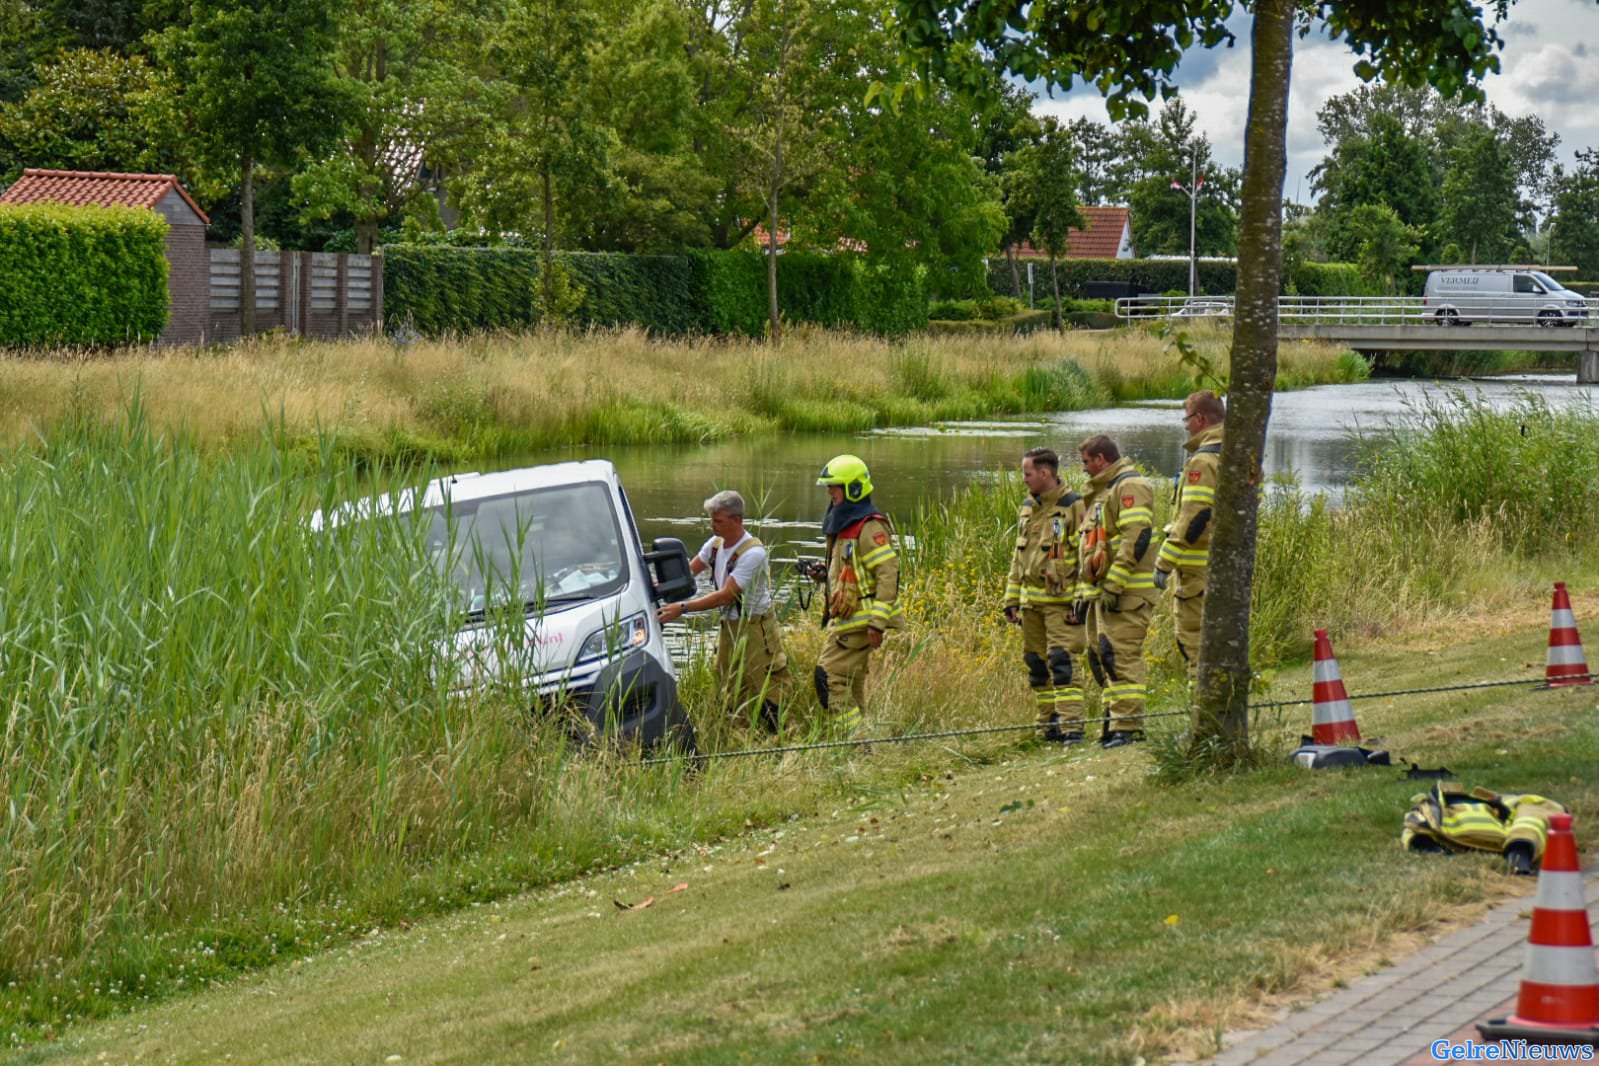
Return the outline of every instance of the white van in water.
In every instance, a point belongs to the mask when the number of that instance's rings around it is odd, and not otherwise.
[[[1498,267],[1434,269],[1428,273],[1423,302],[1423,315],[1439,325],[1469,325],[1473,322],[1525,324],[1535,323],[1540,326],[1574,326],[1584,321],[1587,314],[1586,300],[1579,294],[1566,289],[1546,273],[1530,268]]]
[[[427,554],[456,587],[463,613],[453,652],[464,685],[478,685],[502,676],[506,656],[516,656],[515,670],[537,705],[578,710],[599,733],[648,745],[668,742],[692,751],[693,731],[678,701],[676,673],[654,610],[659,602],[689,599],[696,588],[683,542],[662,537],[646,552],[616,470],[609,461],[589,460],[481,474],[465,473],[435,479],[419,494],[409,491],[376,503],[379,513],[424,518]],[[373,515],[373,500],[342,509],[333,520],[317,514],[312,527]],[[508,634],[495,605],[521,602],[523,624]]]

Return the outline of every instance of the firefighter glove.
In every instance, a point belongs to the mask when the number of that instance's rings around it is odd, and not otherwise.
[[[1170,576],[1170,571],[1162,570],[1157,568],[1153,574],[1154,583],[1157,589],[1164,590],[1168,587]]]

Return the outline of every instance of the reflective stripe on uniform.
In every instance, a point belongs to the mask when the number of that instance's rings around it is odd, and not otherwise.
[[[1168,540],[1163,543],[1158,556],[1161,560],[1171,563],[1175,566],[1206,566],[1208,561],[1208,549],[1204,548],[1194,549],[1186,549],[1177,547],[1174,541]]]
[[[1151,509],[1143,507],[1129,507],[1121,510],[1118,515],[1117,524],[1118,532],[1132,525],[1148,525],[1152,523],[1153,516]]]
[[[869,552],[860,558],[861,565],[874,569],[890,559],[896,557],[896,552],[890,544],[885,544]]]
[[[1182,501],[1186,503],[1191,502],[1209,504],[1213,504],[1215,500],[1215,488],[1196,484],[1185,485],[1182,494]]]
[[[1114,701],[1145,698],[1147,689],[1145,684],[1137,683],[1117,683],[1105,686],[1102,692],[1103,698],[1107,701]]]

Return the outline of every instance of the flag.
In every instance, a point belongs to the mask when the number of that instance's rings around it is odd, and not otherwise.
[[[1179,191],[1185,191],[1183,186],[1179,180],[1174,178],[1171,182],[1171,189]]]

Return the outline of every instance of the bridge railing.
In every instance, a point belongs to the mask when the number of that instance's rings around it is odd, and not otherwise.
[[[1279,321],[1284,324],[1337,324],[1355,326],[1467,325],[1475,321],[1497,325],[1568,326],[1599,324],[1599,307],[1596,302],[1560,299],[1523,301],[1502,296],[1452,296],[1446,299],[1397,296],[1367,297],[1339,296],[1284,296],[1279,299]],[[1117,299],[1116,317],[1132,320],[1213,321],[1230,318],[1234,312],[1234,296],[1152,296]]]

